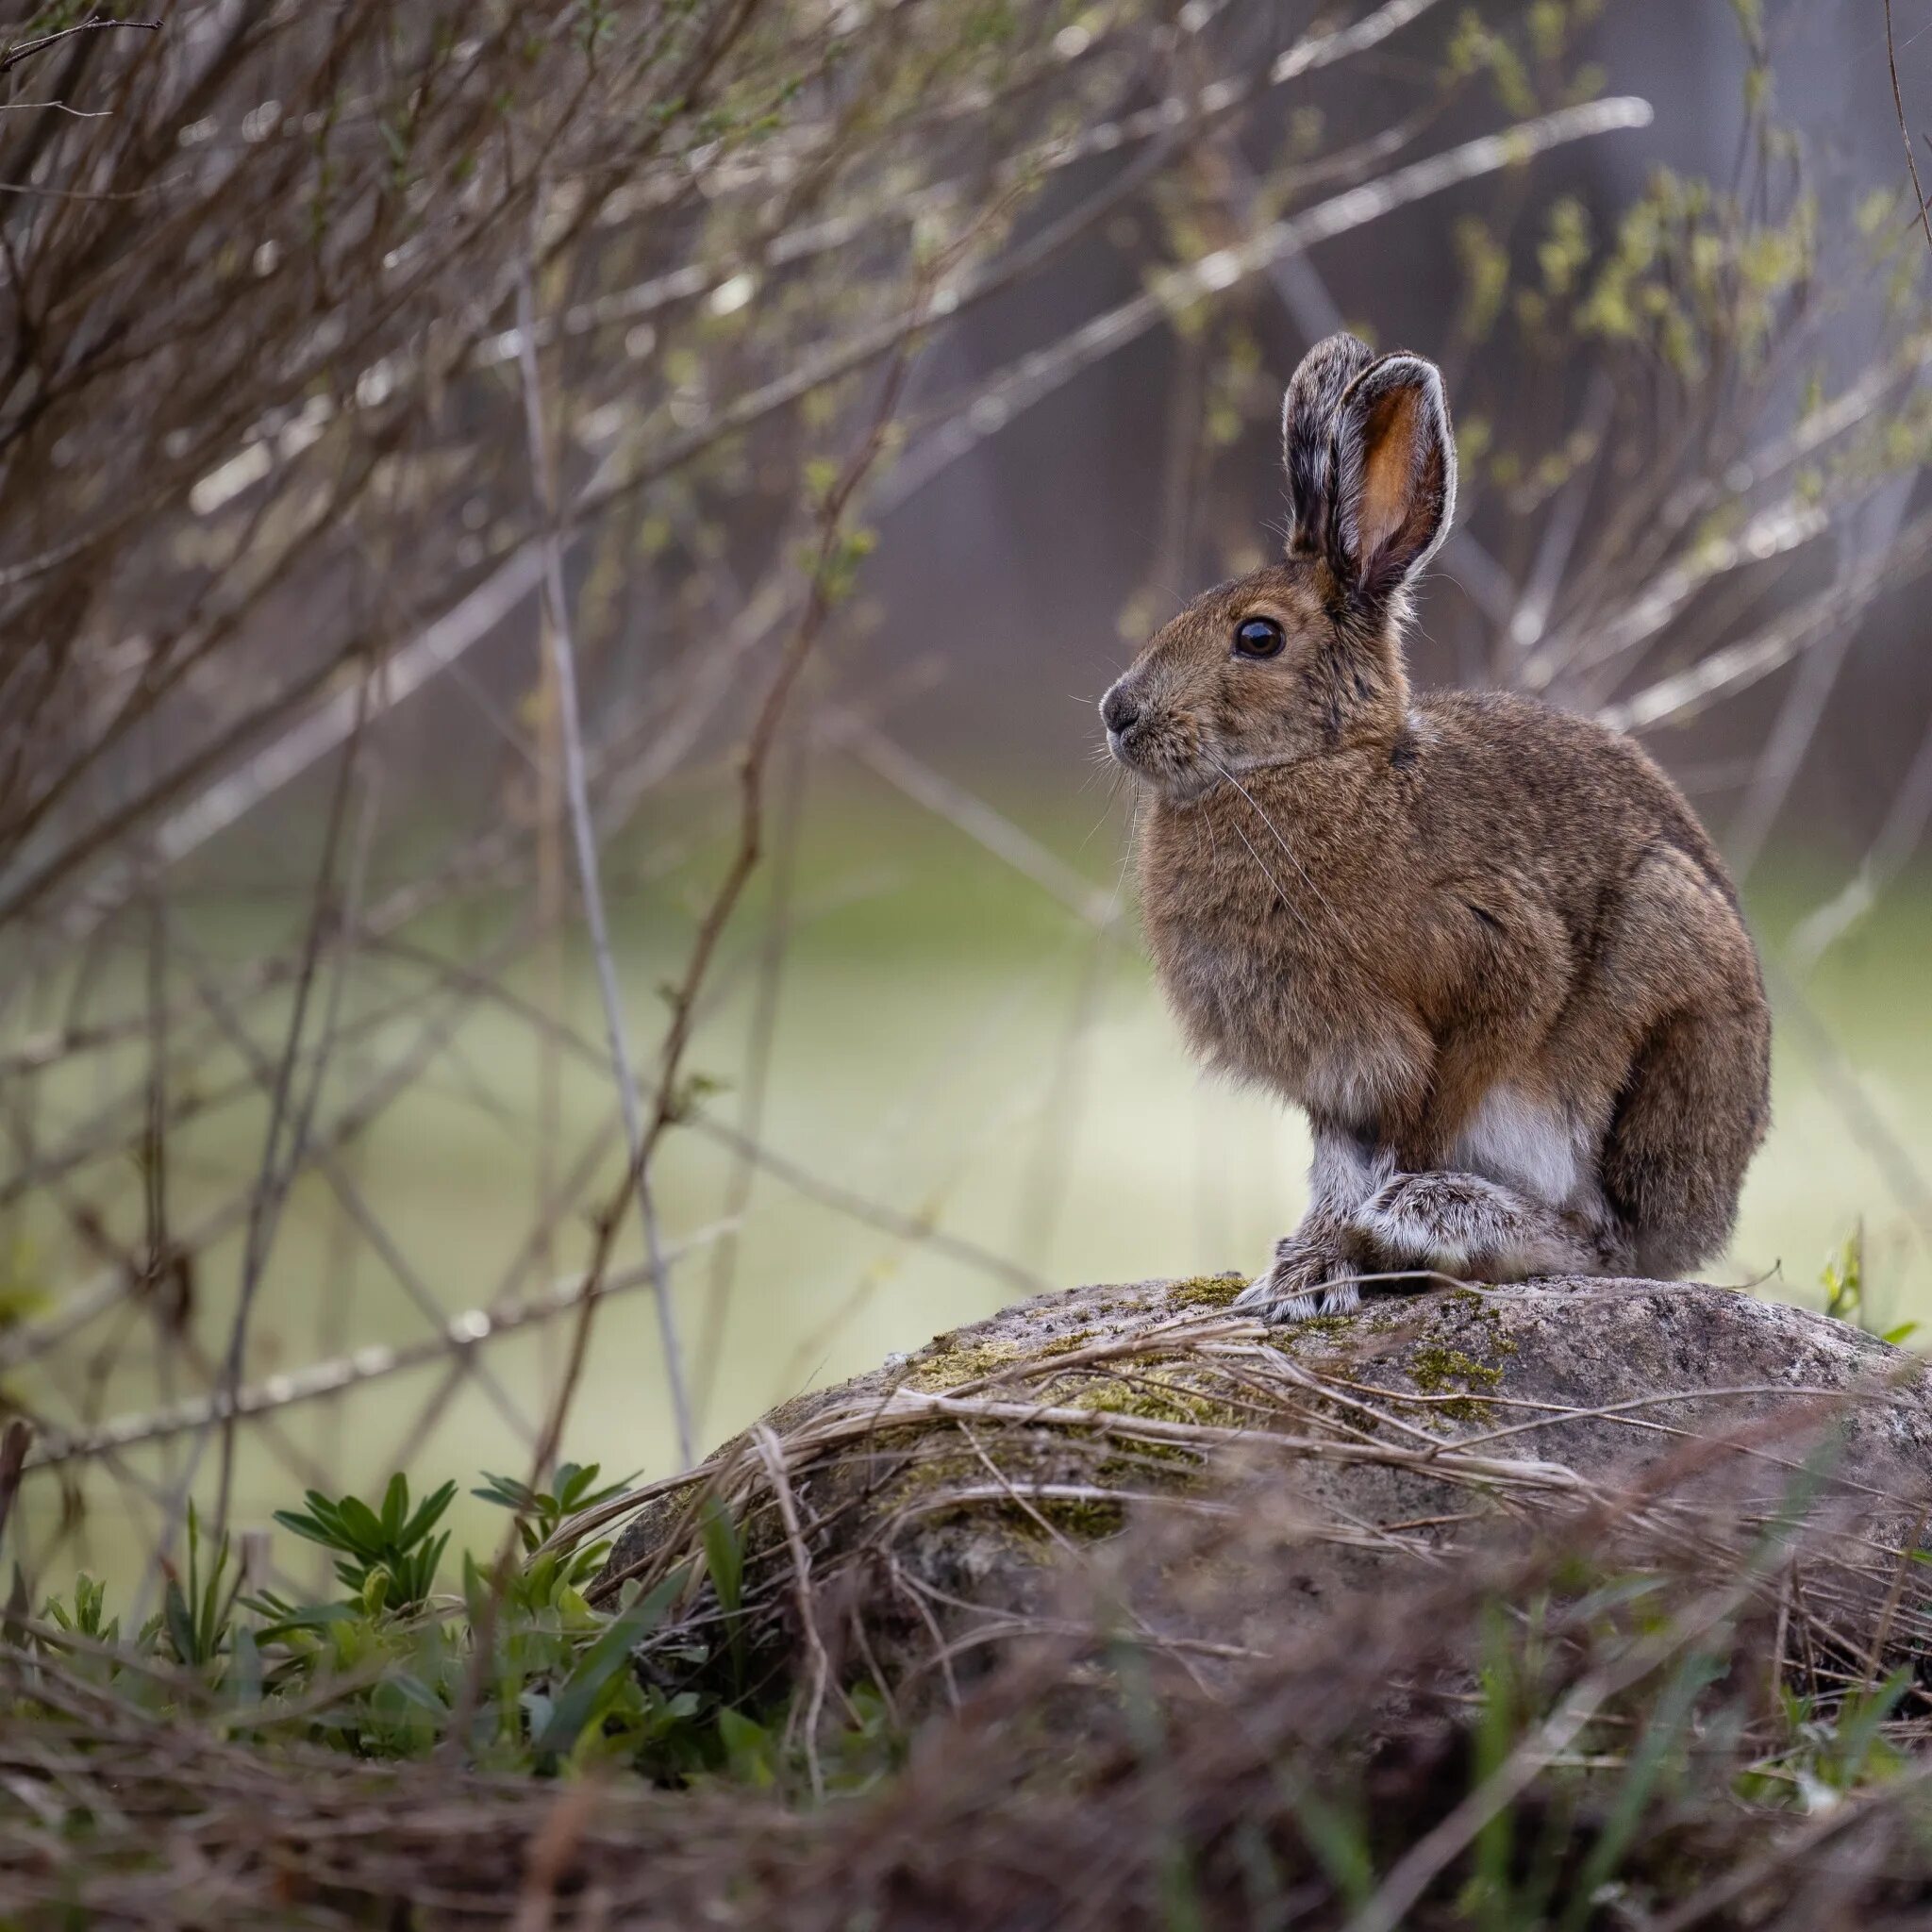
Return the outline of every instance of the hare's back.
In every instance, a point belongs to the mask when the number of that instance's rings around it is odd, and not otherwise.
[[[1634,741],[1593,721],[1518,694],[1489,691],[1456,691],[1430,696],[1416,712],[1416,808],[1424,842],[1441,853],[1465,851],[1479,869],[1496,863],[1588,892],[1620,877],[1660,843],[1681,852],[1734,908],[1737,897],[1718,852],[1677,788]]]

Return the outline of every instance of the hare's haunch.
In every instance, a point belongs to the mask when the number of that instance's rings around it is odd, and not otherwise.
[[[1456,459],[1440,374],[1431,363],[1336,336],[1309,352],[1283,405],[1291,529],[1286,559],[1207,592],[1155,638],[1101,705],[1111,752],[1147,789],[1138,853],[1143,913],[1158,975],[1194,1049],[1216,1067],[1276,1091],[1307,1110],[1315,1141],[1310,1209],[1241,1301],[1278,1320],[1353,1308],[1364,1281],[1429,1272],[1496,1282],[1565,1273],[1679,1274],[1720,1251],[1730,1232],[1743,1174],[1767,1127],[1770,1024],[1757,958],[1719,857],[1678,791],[1634,743],[1586,720],[1501,692],[1411,696],[1400,648],[1410,584],[1446,534],[1455,505]]]

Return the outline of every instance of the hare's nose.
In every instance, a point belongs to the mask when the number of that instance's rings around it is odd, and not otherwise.
[[[1123,736],[1140,721],[1141,711],[1137,703],[1119,684],[1107,692],[1100,708],[1104,723],[1110,731]]]

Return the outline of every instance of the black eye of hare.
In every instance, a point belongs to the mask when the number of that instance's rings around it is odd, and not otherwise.
[[[1277,656],[1285,646],[1285,635],[1280,624],[1264,617],[1250,617],[1238,625],[1234,637],[1234,653],[1244,658],[1263,659]]]

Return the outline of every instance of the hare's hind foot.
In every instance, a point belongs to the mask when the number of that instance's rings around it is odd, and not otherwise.
[[[1351,1257],[1358,1273],[1421,1271],[1491,1282],[1516,1282],[1545,1275],[1596,1273],[1606,1261],[1601,1248],[1572,1217],[1479,1175],[1449,1171],[1396,1174],[1351,1215]]]
[[[1336,1242],[1293,1234],[1277,1241],[1270,1267],[1235,1299],[1231,1307],[1272,1324],[1284,1324],[1316,1317],[1352,1314],[1360,1305],[1359,1286]]]

